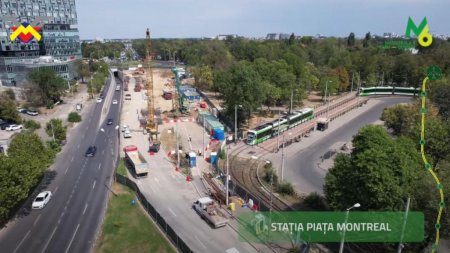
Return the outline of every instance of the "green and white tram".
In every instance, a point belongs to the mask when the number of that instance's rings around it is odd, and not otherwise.
[[[313,118],[313,108],[304,108],[299,111],[292,114],[262,125],[254,129],[248,131],[247,136],[247,145],[254,145],[262,142],[272,137],[276,136],[280,133],[292,128]]]
[[[420,89],[411,87],[397,87],[385,86],[383,87],[373,87],[361,88],[360,91],[359,95],[361,96],[382,95],[395,95],[414,96],[418,96]]]

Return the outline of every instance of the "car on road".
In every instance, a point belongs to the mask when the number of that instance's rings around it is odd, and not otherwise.
[[[114,119],[110,118],[107,120],[107,125],[112,125],[113,124],[113,120]]]
[[[41,209],[45,207],[50,200],[52,196],[52,193],[49,191],[46,191],[39,193],[35,199],[34,200],[32,204],[32,209]]]
[[[26,114],[31,116],[35,116],[39,115],[39,113],[35,111],[28,110],[26,113]]]
[[[96,151],[96,147],[94,146],[89,146],[85,154],[85,157],[91,157],[95,156]]]
[[[131,100],[131,94],[127,93],[126,95],[125,93],[125,100]]]
[[[112,104],[118,104],[118,102],[115,98],[113,101],[112,99]]]
[[[21,125],[12,124],[10,125],[7,127],[6,126],[6,131],[13,131],[22,129],[24,127]]]
[[[17,107],[17,112],[26,114],[28,110],[25,108]]]
[[[102,102],[102,98],[100,97],[96,99],[97,104],[98,103],[101,103]]]

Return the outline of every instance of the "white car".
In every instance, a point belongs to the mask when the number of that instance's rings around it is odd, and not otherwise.
[[[115,98],[113,101],[112,99],[112,104],[118,104],[118,102]]]
[[[96,101],[97,103],[101,103],[102,102],[102,98],[97,98]]]
[[[45,191],[40,193],[39,193],[37,197],[35,199],[32,204],[32,209],[40,209],[44,208],[47,203],[48,203],[52,196],[52,193],[49,191]]]
[[[127,125],[123,125],[122,128],[122,132],[124,132],[128,130],[129,132],[129,126]]]
[[[9,126],[6,128],[6,131],[12,131],[19,130],[23,128],[23,127],[24,126],[20,125],[13,124]]]

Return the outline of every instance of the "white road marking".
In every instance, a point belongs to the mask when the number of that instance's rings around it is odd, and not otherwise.
[[[54,191],[53,194],[54,195],[55,195],[59,187],[60,186],[57,186]]]
[[[197,240],[202,246],[202,248],[203,246],[206,250],[207,248],[200,240],[196,235],[195,237]]]
[[[71,161],[72,163],[74,159],[74,155],[71,159]]]
[[[16,248],[13,252],[13,253],[17,252],[18,249],[28,236],[29,235],[31,231],[29,230],[25,236],[20,242]]]
[[[169,212],[170,211],[176,218],[177,216],[171,208],[168,208]]]
[[[102,150],[102,155],[104,155],[105,150]]]
[[[84,215],[88,206],[88,204],[85,204],[85,209],[84,207],[83,215]]]
[[[40,218],[42,214],[39,214],[38,218],[34,221],[33,225],[34,227]]]
[[[48,247],[48,245],[53,237],[57,229],[57,226],[56,226],[53,231],[50,237],[46,243],[44,249],[43,247],[42,253],[43,253],[45,252],[47,247]],[[58,223],[59,225],[59,222]]]
[[[98,167],[98,170],[100,170],[101,166],[101,162]]]
[[[66,175],[67,173],[69,169],[69,168],[68,166],[65,172]]]
[[[96,184],[96,180],[95,179],[92,187],[94,189]]]
[[[65,252],[66,253],[68,252],[75,237],[77,232],[80,225],[81,224],[78,224],[74,233],[74,235],[73,235],[71,240]]]

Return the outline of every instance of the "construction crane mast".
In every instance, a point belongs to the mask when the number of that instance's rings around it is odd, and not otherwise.
[[[173,67],[172,70],[172,72],[175,76],[176,91],[176,95],[174,99],[175,105],[174,107],[175,111],[176,111],[182,114],[186,114],[188,113],[188,109],[184,106],[184,98],[182,94],[181,95],[180,84],[179,72],[177,68],[178,67]]]
[[[158,126],[155,120],[155,108],[154,103],[153,78],[151,66],[151,47],[150,32],[147,27],[146,34],[146,53],[144,65],[146,75],[147,87],[147,93],[148,113],[146,129],[150,134],[151,140],[157,140]]]

